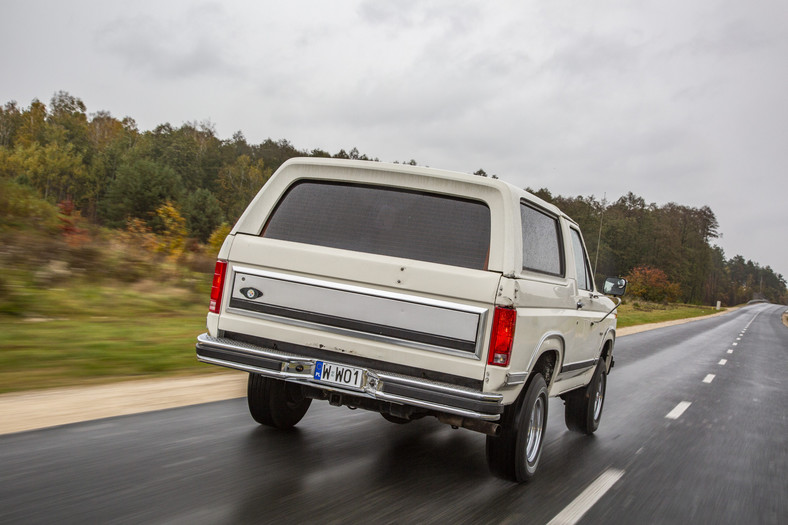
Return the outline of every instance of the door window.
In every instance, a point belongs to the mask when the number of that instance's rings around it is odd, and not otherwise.
[[[572,242],[574,255],[574,262],[577,278],[578,289],[591,291],[594,287],[587,256],[584,248],[580,234],[577,230],[571,229]]]

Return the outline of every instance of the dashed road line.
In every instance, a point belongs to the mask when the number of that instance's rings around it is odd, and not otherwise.
[[[668,413],[665,417],[669,419],[678,419],[689,407],[692,403],[687,401],[683,401],[678,403],[676,407]]]
[[[726,359],[719,359],[721,360],[717,363],[722,366],[726,365],[727,361]]]
[[[728,349],[727,352],[727,354],[733,354],[733,350],[732,349]]]
[[[591,509],[598,501],[623,475],[624,471],[611,468],[604,472],[581,493],[566,507],[547,524],[550,525],[573,525],[577,523],[587,511]]]
[[[703,380],[704,383],[710,383],[714,380],[715,376],[714,374],[708,374]]]

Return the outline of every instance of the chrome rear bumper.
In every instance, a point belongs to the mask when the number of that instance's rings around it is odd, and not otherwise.
[[[319,382],[314,378],[315,364],[319,359],[300,356],[226,338],[217,338],[202,333],[197,340],[196,349],[198,361],[258,374],[329,391],[338,392],[385,402],[416,407],[447,414],[487,421],[498,421],[503,410],[501,394],[485,393],[463,387],[364,367],[365,377],[361,388],[357,390]],[[327,359],[333,362],[342,363],[341,357]]]

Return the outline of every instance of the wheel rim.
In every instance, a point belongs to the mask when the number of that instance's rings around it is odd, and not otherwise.
[[[535,401],[531,411],[529,421],[528,438],[526,446],[526,457],[528,463],[532,463],[537,459],[539,452],[543,433],[544,417],[544,404],[543,397],[539,396]]]
[[[593,414],[594,420],[598,420],[601,415],[604,399],[606,378],[605,374],[601,374],[594,396],[594,401]]]

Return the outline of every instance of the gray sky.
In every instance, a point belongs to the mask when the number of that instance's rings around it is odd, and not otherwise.
[[[149,2],[0,0],[0,104],[14,99],[24,108],[36,97],[46,103],[61,89],[84,100],[90,113],[105,109],[116,117],[132,116],[143,131],[159,124],[211,120],[222,139],[241,129],[250,143],[286,137],[299,149],[322,148],[332,153],[353,148],[384,161],[416,160],[421,165],[471,172],[480,168],[520,187],[547,188],[560,195],[606,195],[609,202],[630,191],[650,202],[712,207],[724,236],[717,241],[729,258],[739,253],[788,277],[788,176],[788,3],[783,0],[735,1],[691,0],[565,2],[561,1],[297,1]]]

